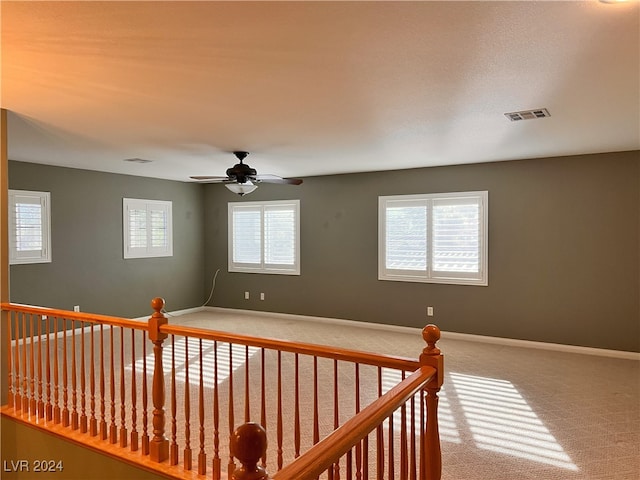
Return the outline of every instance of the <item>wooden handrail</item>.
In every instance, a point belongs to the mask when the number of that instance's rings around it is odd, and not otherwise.
[[[101,324],[141,330],[147,330],[147,323],[130,319],[83,312],[75,312],[64,310],[33,306],[21,304],[2,302],[0,306],[2,310],[19,312],[33,314],[37,314],[49,317],[56,317],[96,324]]]
[[[203,339],[277,350],[284,352],[295,353],[320,357],[400,370],[413,371],[420,367],[420,361],[413,359],[398,356],[372,353],[336,347],[268,338],[259,338],[240,334],[236,334],[220,331],[167,324],[160,327],[160,331],[164,333]]]
[[[321,473],[325,471],[339,458],[347,452],[377,427],[397,409],[415,394],[426,386],[437,373],[433,367],[423,366],[347,421],[297,459],[272,476],[272,480],[309,480],[316,479]]]

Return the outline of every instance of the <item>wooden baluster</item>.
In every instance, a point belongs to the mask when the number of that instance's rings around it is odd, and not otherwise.
[[[263,346],[261,349],[261,408],[260,406],[261,414],[261,424],[265,430],[267,429],[266,406],[266,374],[265,353],[265,349]],[[267,454],[265,449],[265,455],[261,458],[262,466],[266,466]]]
[[[110,325],[110,373],[109,371],[110,379],[110,415],[109,438],[110,443],[113,444],[117,443],[116,407],[115,406],[115,364],[114,359],[115,355],[114,348],[114,329],[113,325]]]
[[[313,415],[313,444],[315,445],[319,440],[319,409],[318,386],[318,358],[314,356],[313,359],[313,379],[314,383],[313,388],[313,398],[314,396],[313,405],[314,412]]]
[[[131,398],[132,402],[132,414],[131,416],[132,422],[130,442],[130,451],[137,451],[139,447],[137,425],[137,382],[136,361],[135,346],[136,330],[131,328],[131,355],[132,379],[131,383],[132,387],[132,394]]]
[[[229,383],[228,406],[228,422],[230,437],[233,435],[234,429],[234,409],[233,380],[233,344],[229,343]],[[229,458],[227,470],[227,475],[232,477],[236,466],[234,460],[233,455],[230,449],[229,454]]]
[[[63,393],[62,425],[65,427],[69,426],[70,422],[68,404],[68,381],[67,347],[67,320],[66,317],[63,321],[63,367],[62,371]]]
[[[12,343],[13,329],[13,312],[9,311],[6,315],[7,323],[7,333],[6,331],[7,339],[7,371],[8,375],[7,380],[8,392],[7,399],[7,403],[9,407],[15,409],[14,402],[13,372],[12,363],[12,359],[14,352]]]
[[[58,360],[58,318],[54,316],[54,330],[53,335],[54,343],[53,356],[54,392],[54,396],[53,419],[55,424],[59,424],[61,421],[61,412],[59,404],[59,393]]]
[[[85,323],[81,321],[81,371],[80,384],[81,392],[80,403],[81,407],[80,422],[80,429],[81,433],[86,433],[88,430],[88,424],[86,410],[86,374],[85,357],[86,353],[85,344]]]
[[[205,442],[205,432],[204,423],[205,419],[204,402],[203,360],[202,339],[199,339],[199,430],[200,434],[199,438],[200,444],[200,448],[198,458],[198,475],[205,475],[207,469],[206,465]]]
[[[427,384],[426,391],[426,429],[425,433],[426,437],[423,453],[426,463],[425,480],[439,480],[441,477],[441,452],[438,427],[438,393],[442,386],[444,377],[443,361],[443,357],[436,343],[440,339],[441,333],[438,327],[432,324],[428,324],[422,331],[423,338],[427,345],[420,356],[420,364],[435,367],[438,372],[433,379]]]
[[[98,436],[98,425],[96,415],[96,409],[95,392],[96,388],[95,383],[95,347],[94,328],[94,324],[91,322],[90,329],[91,340],[90,344],[90,409],[89,432],[91,436]]]
[[[124,339],[124,327],[120,327],[120,397],[121,419],[119,435],[120,437],[120,447],[125,448],[128,444],[128,435],[126,427],[125,388],[125,378]]]
[[[22,350],[21,346],[22,340],[22,325],[21,321],[22,317],[22,312],[16,312],[16,331],[15,348],[14,363],[16,367],[15,384],[16,385],[15,392],[16,413],[22,412],[22,378],[20,366],[20,359],[22,356]]]
[[[30,415],[35,417],[37,414],[36,382],[35,363],[35,346],[34,339],[35,341],[34,329],[35,331],[34,317],[40,317],[35,314],[30,314],[29,317],[30,345],[30,400],[29,411]]]
[[[142,388],[142,410],[143,408],[142,419],[143,430],[142,439],[142,455],[149,455],[149,446],[148,423],[148,394],[147,363],[146,346],[147,334],[144,330],[142,342],[143,350],[143,365]]]
[[[259,425],[255,423],[245,423],[236,429],[232,434],[230,438],[230,450],[232,455],[239,459],[241,466],[234,471],[229,478],[232,480],[268,480],[269,476],[264,467],[258,465],[260,458],[264,456],[267,445],[267,438],[266,431]]]
[[[367,435],[362,442],[362,453],[363,451],[362,460],[362,478],[368,480],[369,478],[369,438]]]
[[[23,332],[22,337],[22,373],[23,371],[22,380],[22,410],[23,414],[28,414],[29,406],[29,390],[28,392],[29,383],[27,361],[27,324],[26,315],[28,314],[22,314],[22,328]]]
[[[300,396],[299,373],[299,354],[295,353],[295,369],[294,392],[294,457],[296,458],[300,456],[301,431],[300,418]]]
[[[385,463],[384,458],[384,434],[382,424],[376,428],[376,448],[377,470],[377,475],[379,479],[382,479],[384,474],[384,467]],[[378,367],[377,371],[378,377],[378,397],[382,397],[382,368]]]
[[[387,450],[388,454],[388,472],[389,470],[388,478],[391,479],[395,478],[394,468],[395,466],[395,453],[394,430],[394,425],[395,417],[393,412],[388,419],[389,424],[388,433],[388,445],[389,445]]]
[[[411,447],[410,450],[411,454],[410,475],[410,480],[417,480],[416,438],[415,426],[416,422],[415,395],[411,397],[410,404],[411,411],[410,416],[411,421],[410,436],[410,443]]]
[[[183,459],[184,467],[187,471],[192,469],[192,452],[190,444],[190,391],[189,368],[190,359],[188,345],[188,337],[185,337],[185,360],[184,364],[185,368],[185,388],[184,403],[185,425],[185,448],[183,454]]]
[[[105,379],[104,356],[104,328],[103,324],[100,324],[100,360],[99,358],[100,366],[100,379],[99,377],[100,385],[100,436],[101,440],[106,440],[108,436],[106,418],[105,391]]]
[[[50,352],[50,339],[51,335],[50,328],[50,318],[48,315],[45,321],[46,336],[45,353],[45,376],[46,380],[45,391],[47,400],[45,406],[45,416],[47,422],[51,421],[53,417],[53,409],[51,391],[51,375]]]
[[[168,458],[169,450],[169,440],[164,436],[165,416],[164,409],[165,393],[164,376],[162,358],[162,344],[168,335],[159,331],[162,325],[168,322],[167,318],[161,313],[165,303],[162,298],[157,297],[152,300],[151,304],[154,311],[149,321],[149,336],[154,345],[154,366],[152,390],[152,397],[154,406],[152,423],[154,436],[149,445],[149,451],[152,461],[161,462]]]
[[[282,396],[282,360],[281,356],[282,352],[278,349],[277,356],[277,373],[278,377],[277,384],[277,466],[278,470],[282,469],[283,463],[283,419]]]
[[[170,465],[178,465],[178,454],[177,433],[177,421],[176,417],[177,413],[176,377],[175,358],[175,335],[171,335],[171,346],[172,350],[171,357],[171,423],[172,427],[171,432],[170,461]]]
[[[360,410],[360,372],[359,363],[355,363],[355,414],[359,414]],[[355,448],[356,480],[362,480],[362,442],[358,442]]]
[[[339,389],[338,366],[338,361],[334,359],[333,365],[334,387],[334,430],[337,430],[340,424],[339,417]],[[333,474],[329,477],[334,480],[340,480],[340,469],[339,458],[333,466]]]
[[[400,478],[407,479],[408,477],[408,461],[407,438],[407,423],[406,402],[401,406],[400,419]],[[401,377],[404,382],[406,376],[403,370]]]
[[[426,452],[425,429],[420,427],[419,436],[419,477],[421,480],[426,479],[426,462],[427,458],[425,452]],[[424,391],[420,391],[420,426],[426,425],[425,414],[425,398]]]
[[[248,345],[245,345],[245,411],[244,420],[247,424],[250,420],[250,381],[249,358],[249,349]]]
[[[76,343],[75,320],[72,320],[71,327],[72,335],[71,340],[72,338],[72,365],[71,374],[72,396],[71,428],[76,431],[79,427],[79,415],[77,409],[77,382],[76,378],[77,374],[76,349]]]
[[[42,319],[39,319],[37,323],[38,327],[37,331],[38,339],[38,403],[37,407],[38,413],[38,419],[45,419],[45,405],[43,397],[43,367],[42,350]]]
[[[15,321],[15,327],[14,354],[15,375],[14,378],[15,383],[14,396],[14,408],[16,412],[21,411],[22,407],[21,382],[20,371],[20,313],[16,312],[14,313]]]
[[[218,359],[217,355],[218,351],[218,346],[217,341],[214,341],[214,391],[213,406],[214,440],[214,454],[212,462],[213,476],[213,480],[220,480],[221,472],[221,460],[219,454],[219,402],[218,379]]]

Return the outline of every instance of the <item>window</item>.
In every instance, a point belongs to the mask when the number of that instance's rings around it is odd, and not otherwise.
[[[231,202],[228,206],[229,238],[228,267],[230,272],[239,272],[300,275],[299,252],[299,199],[288,201],[254,202]]]
[[[10,264],[43,263],[51,262],[50,208],[50,193],[33,191],[9,190],[9,246]]]
[[[172,202],[124,198],[123,203],[124,259],[134,258],[161,257],[173,256],[172,243]]]
[[[488,285],[487,253],[488,191],[379,197],[379,280],[385,280],[480,285]]]

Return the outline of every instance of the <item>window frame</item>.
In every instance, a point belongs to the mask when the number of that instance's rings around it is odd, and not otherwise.
[[[488,286],[488,191],[467,191],[465,192],[453,192],[425,194],[379,196],[378,215],[378,280],[430,283],[465,285]],[[433,240],[434,230],[432,222],[432,215],[434,203],[439,202],[449,202],[453,204],[456,200],[467,200],[476,198],[479,208],[478,238],[480,243],[478,251],[479,257],[478,262],[479,272],[437,271],[433,269]],[[390,269],[386,267],[386,230],[387,209],[390,204],[405,202],[409,205],[426,207],[426,265],[425,269]]]
[[[52,263],[51,232],[51,205],[50,192],[8,189],[9,220],[9,265],[47,263]],[[15,216],[15,207],[21,197],[24,203],[39,204],[41,208],[41,220],[40,227],[42,248],[35,250],[29,250],[19,251],[17,247],[17,228]],[[26,199],[37,199],[37,202],[31,201],[27,203]]]
[[[154,258],[169,257],[173,256],[172,201],[140,199],[132,198],[123,198],[123,259]],[[146,213],[146,219],[145,228],[147,240],[145,247],[131,247],[130,210],[144,210]],[[163,211],[165,215],[165,228],[167,232],[166,239],[166,245],[159,247],[153,247],[150,242],[152,233],[151,222],[151,211]]]
[[[259,201],[247,202],[228,202],[228,271],[234,273],[255,273],[285,275],[300,275],[300,200],[294,200]],[[294,264],[270,264],[265,261],[265,239],[264,235],[265,225],[265,210],[282,208],[285,207],[293,207],[294,217],[294,230],[293,251]],[[234,262],[234,210],[251,209],[260,211],[260,263]]]

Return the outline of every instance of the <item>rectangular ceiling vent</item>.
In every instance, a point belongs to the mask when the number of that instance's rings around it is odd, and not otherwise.
[[[551,115],[546,108],[537,109],[522,111],[505,113],[504,115],[511,121],[516,121],[532,119],[549,117]]]
[[[143,164],[152,162],[152,160],[145,159],[139,158],[127,158],[129,159],[124,159],[125,162],[138,163]]]

